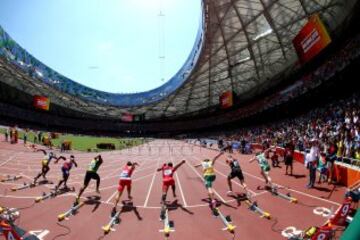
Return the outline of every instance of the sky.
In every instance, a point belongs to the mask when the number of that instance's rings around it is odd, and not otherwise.
[[[0,24],[13,39],[36,58],[48,66],[71,79],[92,88],[113,93],[130,93],[146,91],[158,87],[170,79],[180,68],[184,63],[194,44],[201,17],[201,0],[30,0],[0,0]]]

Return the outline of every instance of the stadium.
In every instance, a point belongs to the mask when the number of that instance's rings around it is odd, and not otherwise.
[[[360,65],[360,1],[351,0],[201,0],[200,22],[192,47],[185,61],[173,76],[154,89],[135,93],[114,93],[92,88],[67,77],[39,60],[16,41],[0,23],[0,239],[135,239],[263,239],[360,240],[360,213],[357,208],[360,197],[360,95],[357,79]]]

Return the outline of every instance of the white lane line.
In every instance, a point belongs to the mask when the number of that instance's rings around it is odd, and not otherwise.
[[[113,197],[117,194],[118,190],[116,188],[116,190],[106,201],[106,203],[109,203]]]
[[[1,167],[11,161],[17,157],[20,153],[15,153],[14,155],[10,157],[4,162],[0,164],[0,168]]]
[[[187,162],[186,162],[189,167],[202,179],[204,178],[196,171],[196,170],[192,165]],[[217,195],[217,196],[222,202],[226,202],[227,201],[223,198],[221,196],[217,191],[213,188],[215,195]]]
[[[341,204],[334,202],[330,200],[320,198],[306,193],[299,191],[289,188],[286,188],[287,190],[298,193],[298,194],[306,196],[310,198],[312,198],[323,201],[329,203],[339,206],[341,206]],[[280,185],[279,185],[281,187],[285,187]]]
[[[153,185],[157,172],[157,170],[156,168],[153,174],[152,180],[147,194],[143,207],[147,207],[147,206],[149,199],[150,195]],[[158,157],[157,163],[157,167],[158,167],[159,159]]]
[[[182,187],[180,181],[180,180],[177,173],[175,171],[175,176],[179,186],[179,188],[182,198],[184,205],[184,207],[187,207],[187,202],[186,202]]]
[[[178,176],[177,172],[175,172],[176,182],[177,180],[180,192],[182,199],[182,201],[184,205],[184,207],[187,207],[187,203],[185,199],[185,197],[181,184],[180,180]],[[173,156],[170,151],[170,158],[173,163],[174,161]]]

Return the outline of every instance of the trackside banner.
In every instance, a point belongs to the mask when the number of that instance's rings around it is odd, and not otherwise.
[[[37,95],[33,97],[33,105],[35,108],[47,111],[49,111],[50,101],[50,99],[49,98],[44,96],[39,96]]]
[[[134,115],[129,113],[122,113],[121,120],[124,122],[133,122],[134,118]]]
[[[301,63],[305,63],[314,57],[319,53],[327,46],[331,43],[331,39],[328,33],[319,16],[319,15],[315,14],[309,18],[309,20],[306,25],[302,28],[298,34],[293,40],[293,44],[296,50],[299,57]]]

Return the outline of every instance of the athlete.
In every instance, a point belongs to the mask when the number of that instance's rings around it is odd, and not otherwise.
[[[284,161],[286,166],[285,175],[288,175],[288,170],[290,167],[290,176],[294,175],[293,174],[293,160],[295,145],[294,147],[293,141],[291,141],[287,143],[285,147],[284,157]]]
[[[163,181],[162,189],[162,193],[161,204],[165,203],[169,187],[172,187],[173,197],[176,198],[176,194],[175,189],[176,191],[175,182],[173,176],[173,175],[178,168],[185,163],[185,160],[183,160],[174,167],[173,168],[173,163],[169,162],[170,163],[165,164],[160,168],[157,169],[158,173],[160,171],[162,171]]]
[[[216,177],[214,170],[214,165],[216,161],[223,153],[223,151],[221,151],[218,155],[211,160],[209,159],[204,159],[200,164],[193,166],[196,167],[202,166],[203,170],[204,183],[207,190],[210,201],[211,206],[213,209],[216,208],[216,200],[214,196],[213,182],[215,181]]]
[[[61,185],[62,184],[64,184],[64,189],[68,189],[67,183],[70,173],[70,171],[73,165],[75,165],[76,168],[78,166],[73,155],[72,156],[71,154],[70,159],[65,158],[67,157],[61,156],[54,162],[57,163],[60,159],[64,160],[64,161],[63,165],[61,169],[63,178],[60,180],[55,188],[55,190],[56,192]]]
[[[118,193],[115,199],[114,204],[111,215],[114,216],[116,212],[117,205],[125,188],[126,187],[128,195],[128,199],[131,200],[132,200],[131,191],[131,186],[132,182],[131,177],[136,166],[139,166],[139,164],[135,162],[131,162],[129,161],[123,168],[121,171],[120,176],[118,191]]]
[[[53,152],[48,152],[42,149],[39,149],[35,151],[38,152],[40,151],[43,152],[44,156],[43,160],[41,161],[42,167],[41,171],[34,179],[33,185],[34,184],[36,184],[38,179],[41,175],[46,182],[47,178],[46,180],[46,174],[48,173],[50,169],[49,165],[52,159],[56,159],[56,157]]]
[[[257,154],[255,158],[254,158],[249,161],[250,163],[256,160],[257,160],[258,163],[260,167],[261,171],[261,175],[264,177],[266,185],[267,185],[272,188],[272,182],[270,176],[269,177],[270,166],[266,158],[265,159],[265,154],[273,148],[275,148],[273,147],[271,148],[269,148]]]
[[[103,162],[101,155],[98,155],[91,161],[89,165],[85,175],[83,187],[81,188],[77,197],[76,198],[74,205],[78,205],[82,194],[84,192],[88,185],[91,179],[95,179],[96,181],[96,191],[99,195],[100,193],[99,189],[100,183],[100,178],[97,172],[100,166]]]
[[[235,159],[234,159],[232,155],[228,155],[226,161],[226,162],[229,166],[231,169],[231,171],[227,178],[228,185],[229,187],[229,191],[226,193],[229,195],[233,193],[232,185],[232,181],[230,181],[236,177],[239,179],[240,183],[243,187],[246,192],[248,192],[247,187],[247,186],[244,181],[244,177],[239,162]]]

